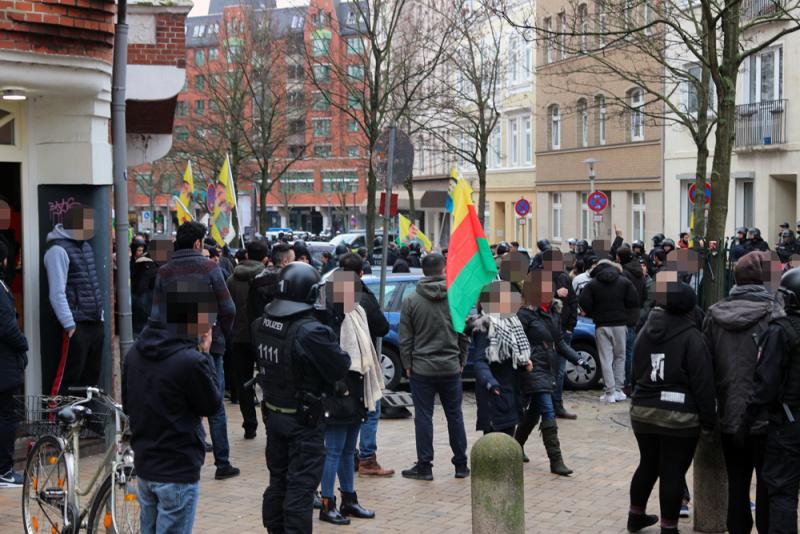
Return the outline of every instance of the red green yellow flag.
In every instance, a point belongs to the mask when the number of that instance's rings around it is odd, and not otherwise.
[[[472,200],[472,189],[466,180],[459,178],[451,194],[453,200],[452,227],[447,258],[447,284],[449,305],[453,327],[458,332],[463,332],[466,320],[472,308],[478,301],[482,288],[496,278],[497,268],[489,244]]]

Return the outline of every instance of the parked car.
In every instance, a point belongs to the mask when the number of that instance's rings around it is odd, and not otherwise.
[[[399,353],[399,330],[400,314],[403,300],[416,290],[416,286],[422,276],[421,272],[403,274],[388,274],[386,281],[386,293],[384,311],[390,326],[390,331],[383,339],[381,355],[381,364],[387,389],[395,389],[404,379]],[[597,386],[601,376],[594,337],[594,326],[591,320],[585,317],[580,317],[572,338],[571,346],[589,363],[591,370],[586,372],[583,368],[577,368],[568,362],[565,379],[565,387],[580,390],[590,389]],[[474,380],[474,351],[471,344],[463,374],[463,379]],[[379,298],[380,276],[374,274],[363,277],[364,284]]]
[[[346,244],[352,251],[362,247],[367,247],[366,242],[366,233],[364,229],[360,231],[356,231],[340,234],[334,237],[329,243],[335,247],[341,244]],[[396,240],[397,236],[396,233],[389,233],[389,240],[391,241]],[[376,229],[376,238],[382,237],[382,229]]]

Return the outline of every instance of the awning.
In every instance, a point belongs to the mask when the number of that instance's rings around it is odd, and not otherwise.
[[[424,209],[439,209],[444,210],[445,208],[448,195],[448,191],[432,191],[425,191],[420,201],[420,207]]]

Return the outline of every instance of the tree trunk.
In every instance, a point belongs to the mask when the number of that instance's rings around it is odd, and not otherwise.
[[[413,221],[416,220],[415,200],[414,195],[413,172],[406,181],[404,185],[408,193],[409,199],[409,219]]]
[[[485,223],[484,219],[485,217],[486,195],[486,171],[485,158],[484,162],[480,163],[477,168],[479,183],[479,195],[477,208],[479,220],[485,231]]]
[[[268,174],[266,170],[262,169],[261,183],[259,189],[259,204],[258,208],[259,216],[258,232],[265,232],[268,225],[267,222],[267,196],[272,185],[269,182]]]
[[[705,238],[706,234],[705,213],[705,185],[707,173],[707,163],[709,150],[706,142],[698,139],[696,143],[697,155],[695,180],[696,196],[693,208],[693,214],[692,239]]]
[[[368,251],[368,257],[372,257],[375,234],[376,210],[376,202],[377,178],[371,163],[370,164],[368,173],[367,192],[366,234],[366,244]]]

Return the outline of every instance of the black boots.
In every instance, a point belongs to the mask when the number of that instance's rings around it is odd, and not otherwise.
[[[577,419],[577,415],[571,413],[566,410],[564,406],[562,401],[554,402],[554,409],[556,417],[562,419],[573,420]]]
[[[543,443],[547,452],[550,463],[550,469],[552,473],[563,476],[567,476],[573,473],[564,463],[562,458],[558,436],[557,424],[555,420],[543,420],[540,427]]]
[[[319,517],[320,520],[326,522],[336,525],[350,525],[350,520],[342,515],[336,507],[336,500],[334,496],[329,498],[322,496],[322,509],[320,510]]]
[[[627,530],[632,533],[636,533],[643,529],[658,523],[658,516],[654,515],[640,514],[629,512],[627,524]]]
[[[433,480],[432,470],[432,466],[430,464],[426,465],[415,463],[414,466],[401,472],[402,476],[406,478],[418,480],[431,481]]]
[[[375,517],[375,512],[365,509],[358,503],[357,494],[354,492],[350,493],[341,491],[341,503],[340,512],[342,516],[350,516],[363,519],[371,519]]]

